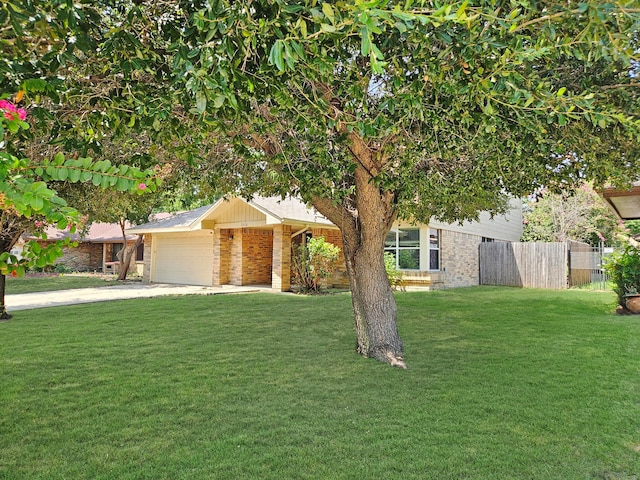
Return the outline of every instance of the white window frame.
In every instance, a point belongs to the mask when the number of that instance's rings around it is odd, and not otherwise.
[[[399,227],[397,228],[392,228],[389,233],[395,233],[395,246],[387,246],[385,241],[384,252],[392,252],[394,255],[396,263],[396,267],[400,270],[413,271],[420,271],[420,262],[422,246],[422,242],[420,240],[417,246],[404,247],[400,246],[400,231],[418,231],[418,237],[421,238],[420,232],[420,228],[403,228]],[[413,269],[404,268],[400,268],[399,264],[401,251],[410,251],[413,250],[417,250],[418,254],[418,264],[417,268]]]
[[[427,245],[428,253],[427,257],[428,265],[428,270],[434,272],[441,271],[441,267],[442,261],[441,252],[442,230],[434,228],[429,228],[428,231]],[[438,264],[436,269],[432,268],[431,261],[431,251],[438,251]],[[434,247],[431,242],[431,232],[435,232],[437,239],[437,243]]]

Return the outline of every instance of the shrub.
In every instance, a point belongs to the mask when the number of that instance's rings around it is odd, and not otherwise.
[[[403,278],[402,272],[396,267],[396,260],[394,255],[389,252],[384,252],[384,262],[387,275],[389,279],[390,284],[393,290],[397,290],[400,286],[402,282]]]
[[[632,245],[627,245],[624,250],[614,252],[607,260],[605,264],[605,269],[613,284],[613,288],[618,296],[618,301],[620,305],[625,306],[625,295],[640,293],[640,248]]]
[[[340,248],[330,243],[325,241],[324,237],[310,238],[306,245],[295,245],[292,257],[292,279],[293,283],[299,286],[302,291],[306,293],[313,292],[319,292],[322,282],[329,278],[334,272],[340,256]]]

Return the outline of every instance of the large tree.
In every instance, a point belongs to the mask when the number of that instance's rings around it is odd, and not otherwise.
[[[434,216],[447,220],[473,219],[480,210],[503,211],[505,194],[521,195],[543,185],[549,188],[570,184],[584,175],[600,183],[612,175],[619,178],[635,174],[638,163],[638,84],[631,72],[638,49],[637,38],[640,13],[635,2],[459,2],[405,2],[371,1],[290,3],[282,1],[246,2],[215,1],[190,14],[187,26],[176,44],[173,64],[179,82],[203,121],[228,134],[245,158],[244,163],[221,162],[224,173],[239,172],[243,189],[300,195],[341,228],[354,308],[358,353],[402,366],[403,349],[396,325],[396,305],[383,268],[384,237],[398,217],[425,221]]]
[[[76,18],[103,18],[99,36],[93,40],[99,60],[85,62],[102,67],[102,74],[86,78],[85,84],[114,84],[110,94],[92,99],[118,125],[150,126],[196,164],[203,166],[220,192],[299,195],[341,228],[353,302],[358,353],[403,367],[403,350],[396,323],[396,304],[384,271],[383,250],[385,237],[396,218],[426,221],[433,216],[449,221],[473,219],[482,209],[498,214],[506,209],[505,195],[525,195],[540,187],[561,188],[586,177],[597,183],[629,181],[637,172],[639,127],[637,70],[640,11],[635,0],[604,2],[485,0],[460,2],[356,0],[342,2],[234,1],[109,1],[72,4],[50,0],[45,5],[66,4]]]

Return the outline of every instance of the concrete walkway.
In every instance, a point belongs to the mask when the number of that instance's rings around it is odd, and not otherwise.
[[[147,298],[170,295],[207,295],[241,293],[264,291],[272,292],[271,288],[264,286],[231,286],[213,287],[182,285],[158,284],[149,285],[136,283],[104,287],[88,288],[20,294],[6,295],[5,300],[6,307],[8,312],[30,309],[67,305],[140,298]]]

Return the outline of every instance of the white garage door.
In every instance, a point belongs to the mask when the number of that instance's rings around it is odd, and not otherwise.
[[[167,283],[193,285],[211,285],[213,268],[213,235],[209,232],[203,232],[196,235],[154,236],[152,258],[153,264],[152,281],[158,283]]]

